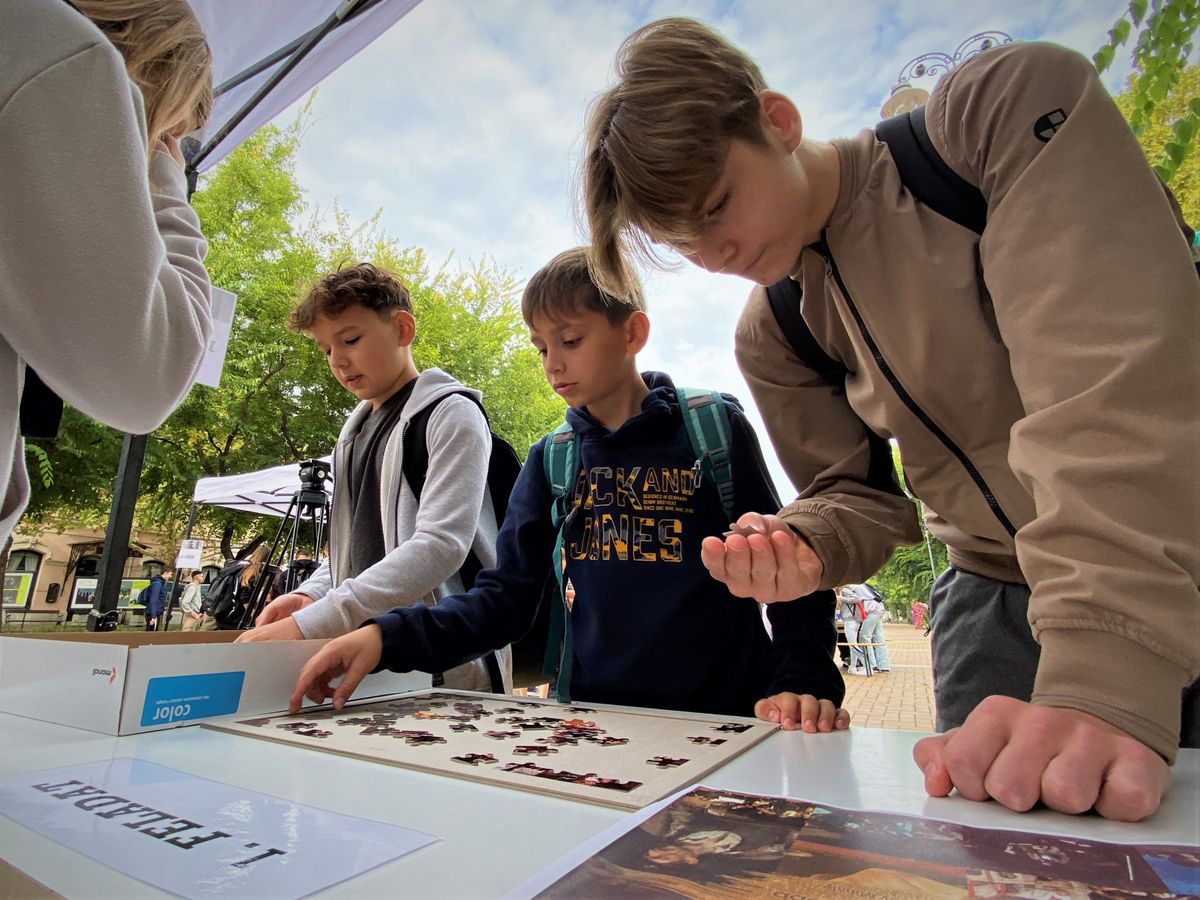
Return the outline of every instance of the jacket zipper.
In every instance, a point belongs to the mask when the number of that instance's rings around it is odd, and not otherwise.
[[[870,350],[877,365],[897,395],[909,410],[943,445],[963,466],[983,496],[992,512],[1011,538],[1015,538],[1017,530],[1004,512],[994,494],[980,473],[963,450],[944,432],[907,392],[886,361],[847,289],[823,233],[820,243],[815,247],[824,260],[826,277],[832,276],[858,326],[860,333]]]

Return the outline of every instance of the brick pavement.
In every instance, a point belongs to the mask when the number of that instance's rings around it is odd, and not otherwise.
[[[853,725],[932,732],[934,725],[934,707],[932,686],[930,640],[909,624],[896,623],[883,626],[891,668],[891,673],[877,673],[869,677],[844,674],[847,690],[844,705],[851,713]]]

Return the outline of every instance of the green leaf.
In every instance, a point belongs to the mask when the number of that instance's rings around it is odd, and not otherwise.
[[[1128,7],[1134,24],[1140,26],[1143,18],[1146,13],[1148,5],[1148,0],[1133,0]]]
[[[1114,26],[1110,33],[1115,44],[1124,44],[1131,32],[1131,23],[1126,19],[1120,19]]]
[[[1200,127],[1200,120],[1194,115],[1190,115],[1174,123],[1173,130],[1175,138],[1175,142],[1186,147],[1192,144]]]
[[[1164,183],[1170,183],[1176,171],[1175,167],[1170,167],[1161,164],[1157,164],[1152,167],[1156,173]]]
[[[1191,115],[1200,116],[1200,97],[1194,97],[1190,99],[1189,104]]]
[[[1115,48],[1111,45],[1107,45],[1099,49],[1093,58],[1098,73],[1102,73],[1110,67],[1113,61],[1115,54]]]
[[[1173,163],[1174,168],[1178,168],[1183,162],[1187,154],[1187,146],[1172,141],[1166,144],[1163,148],[1163,154]]]

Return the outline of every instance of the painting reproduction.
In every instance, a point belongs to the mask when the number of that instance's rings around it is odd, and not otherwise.
[[[972,827],[897,814],[854,811],[804,801],[696,787],[659,811],[537,893],[539,897],[619,896],[623,898],[679,897],[696,898],[790,897],[801,898],[934,898],[996,897],[1047,900],[1099,900],[1103,898],[1174,898],[1200,895],[1200,848],[1180,846],[1133,846],[1049,835]]]
[[[697,780],[772,733],[778,726],[756,720],[586,705],[567,706],[533,698],[439,690],[431,690],[335,710],[319,707],[294,716],[288,714],[210,723],[207,727],[389,764],[628,809],[638,809]]]

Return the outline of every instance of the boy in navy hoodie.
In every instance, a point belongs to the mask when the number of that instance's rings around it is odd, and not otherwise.
[[[708,573],[699,557],[702,538],[723,533],[730,522],[711,477],[696,479],[697,461],[670,378],[660,373],[638,374],[636,356],[648,339],[649,323],[640,294],[623,301],[599,291],[589,276],[584,249],[562,253],[529,280],[521,309],[549,382],[570,406],[567,415],[577,450],[578,477],[573,480],[562,537],[565,572],[577,595],[567,617],[571,641],[559,675],[569,674],[570,700],[757,717],[810,732],[848,728],[849,714],[839,708],[845,688],[833,657],[833,594],[823,590],[801,602],[771,605],[767,611],[773,637],[767,634],[757,602],[735,597]],[[329,643],[303,668],[290,701],[294,713],[305,695],[341,707],[364,675],[380,665],[398,671],[439,671],[513,642],[529,629],[553,561],[559,527],[552,519],[553,496],[545,462],[552,434],[533,446],[513,491],[497,543],[498,567],[481,572],[471,592],[442,599],[436,607],[398,608]],[[728,404],[734,516],[778,507],[754,433],[736,403]]]

